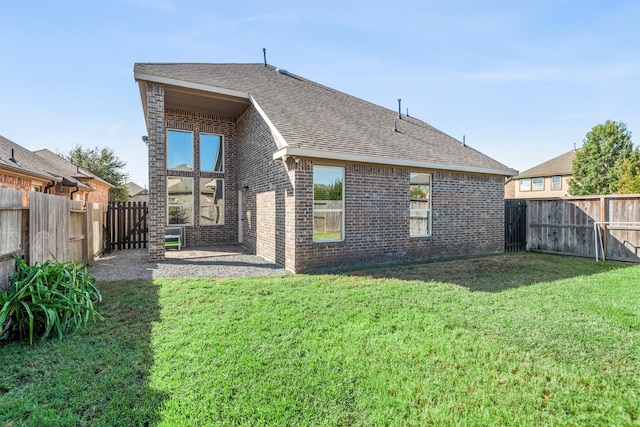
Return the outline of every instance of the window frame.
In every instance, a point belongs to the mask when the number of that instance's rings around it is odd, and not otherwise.
[[[544,177],[534,177],[536,178],[531,178],[531,191],[544,191],[545,185],[545,181]],[[537,185],[540,188],[536,188]]]
[[[432,224],[432,194],[433,174],[424,172],[410,171],[409,174],[409,234],[411,238],[429,237],[433,235]],[[429,193],[427,199],[420,198],[412,198],[411,193],[412,185],[425,185],[423,184],[412,184],[412,175],[423,175],[428,176],[429,180],[428,187]],[[427,234],[412,234],[412,221],[414,218],[419,219],[424,219],[424,216],[412,216],[412,212],[428,212],[427,230]],[[427,202],[427,209],[422,208],[411,209],[411,203],[411,202]]]
[[[199,172],[210,173],[224,173],[225,168],[224,155],[224,135],[213,133],[205,132],[201,132],[198,137],[199,151]],[[213,170],[203,169],[203,151],[202,136],[216,136],[220,138],[219,145],[219,153],[220,163],[221,167],[220,170],[215,170],[215,165]]]
[[[200,177],[198,195],[199,204],[198,221],[199,225],[204,226],[215,226],[224,225],[226,217],[225,214],[225,178],[212,178]],[[207,184],[206,183],[211,180],[215,180],[218,182],[222,182],[222,187],[221,194],[222,192],[221,202],[211,204],[203,204],[203,198],[202,200],[203,191],[202,186]],[[202,215],[203,207],[220,207],[220,215],[222,219],[220,222],[214,223],[208,223],[204,224],[202,221]],[[215,192],[214,194],[214,200],[215,198]],[[217,187],[216,190],[217,193]]]
[[[551,177],[551,190],[554,191],[558,191],[562,190],[562,176],[557,175]],[[557,183],[554,183],[554,179],[557,178]]]
[[[166,128],[166,168],[168,171],[179,172],[195,172],[195,159],[194,140],[194,136],[195,136],[193,131],[178,129],[170,128]],[[170,140],[169,136],[171,132],[182,133],[191,135],[190,141],[191,141],[190,147],[191,153],[191,164],[186,166],[190,166],[190,169],[178,169],[174,167],[170,167]]]
[[[170,175],[166,177],[167,184],[166,185],[166,222],[165,220],[167,226],[194,226],[194,219],[195,207],[194,192],[195,178],[190,176],[172,176]],[[169,183],[169,179],[191,180],[191,203],[170,203]],[[184,223],[170,223],[170,209],[173,207],[186,207],[190,210],[190,214],[189,218],[190,222]]]
[[[531,178],[520,178],[519,181],[519,191],[522,192],[527,192],[531,191]],[[528,183],[527,188],[523,185],[525,182]]]
[[[313,165],[312,172],[313,177],[312,182],[312,196],[313,208],[312,215],[313,219],[312,224],[312,235],[313,243],[338,243],[344,241],[346,232],[345,227],[345,167],[339,166]],[[341,209],[318,209],[315,205],[315,187],[316,183],[315,178],[315,173],[316,169],[336,169],[341,171],[342,184],[341,195]],[[323,239],[321,240],[316,238],[315,219],[316,212],[341,212],[340,237],[339,239]]]

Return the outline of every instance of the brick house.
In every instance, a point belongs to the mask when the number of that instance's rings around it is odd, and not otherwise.
[[[575,156],[576,150],[572,150],[568,152],[544,162],[522,172],[518,175],[510,178],[505,182],[505,198],[531,198],[568,197],[569,181],[573,177],[572,167]]]
[[[92,176],[87,172],[78,168],[59,156],[47,150],[41,150],[33,152],[0,135],[0,187],[21,190],[23,194],[23,204],[28,204],[29,191],[36,191],[66,197],[75,200],[104,203],[108,200],[108,189],[113,186]]]
[[[294,272],[344,265],[503,252],[504,242],[504,180],[517,172],[421,121],[321,85],[272,66],[260,64],[135,64],[134,75],[139,87],[148,133],[149,161],[149,259],[163,259],[165,227],[183,226],[188,246],[240,243],[251,251]]]
[[[80,182],[88,186],[92,191],[83,192],[77,196],[77,200],[81,200],[85,203],[89,202],[94,203],[107,204],[109,200],[109,190],[115,186],[98,177],[86,170],[77,166],[65,159],[47,149],[33,151],[38,156],[44,160],[53,167],[57,171],[75,181]]]

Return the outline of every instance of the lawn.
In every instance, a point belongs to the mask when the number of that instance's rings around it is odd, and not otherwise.
[[[519,253],[492,257],[404,265],[324,275],[299,275],[227,280],[161,280],[100,283],[105,302],[99,308],[106,318],[74,336],[33,345],[11,344],[0,346],[0,426],[35,425],[159,425],[163,426],[254,425],[514,425],[640,425],[640,266],[547,255]]]

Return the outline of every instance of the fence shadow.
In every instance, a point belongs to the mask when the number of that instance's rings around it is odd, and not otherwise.
[[[455,284],[466,288],[474,292],[499,292],[515,288],[580,276],[596,274],[615,269],[632,267],[632,264],[619,262],[597,262],[589,259],[555,255],[519,252],[509,254],[481,257],[391,265],[339,272],[339,274],[351,276],[364,276],[378,278],[391,278],[412,281],[410,280],[430,281]]]
[[[160,320],[158,287],[149,282],[141,281],[131,285],[117,282],[99,284],[104,300],[98,308],[106,320],[91,323],[86,330],[62,340],[51,339],[31,347],[23,343],[14,343],[0,347],[0,357],[5,367],[0,375],[0,383],[3,387],[0,393],[0,415],[0,424],[60,425],[157,425],[161,420],[161,409],[166,396],[150,386],[150,377],[154,361],[152,342],[152,324]]]

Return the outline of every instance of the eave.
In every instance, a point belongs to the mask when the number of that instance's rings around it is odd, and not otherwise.
[[[512,169],[494,169],[462,165],[436,163],[406,159],[359,155],[348,153],[328,152],[287,146],[279,150],[273,154],[273,160],[284,159],[290,156],[314,158],[377,164],[425,169],[443,170],[503,176],[515,176],[518,172]]]

